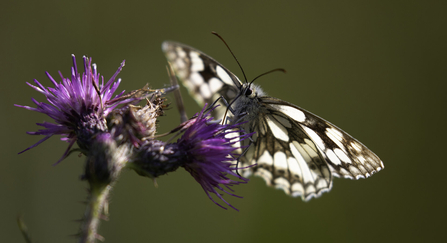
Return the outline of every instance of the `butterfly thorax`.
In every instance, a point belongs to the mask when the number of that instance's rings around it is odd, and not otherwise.
[[[257,85],[245,83],[240,88],[241,95],[234,101],[232,107],[234,111],[234,116],[232,120],[235,123],[239,123],[249,121],[242,126],[246,128],[251,127],[257,121],[257,117],[266,112],[265,108],[259,100],[259,97],[265,96],[264,91]],[[250,130],[245,132],[251,132]]]

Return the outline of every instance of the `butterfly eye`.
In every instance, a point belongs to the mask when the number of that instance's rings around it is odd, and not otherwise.
[[[248,96],[252,94],[252,91],[249,87],[247,90],[246,88],[245,95]]]

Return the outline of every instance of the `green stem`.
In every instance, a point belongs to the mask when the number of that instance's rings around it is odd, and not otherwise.
[[[98,229],[102,218],[108,214],[108,200],[111,192],[114,186],[117,181],[122,170],[126,165],[130,149],[128,145],[117,146],[113,141],[107,140],[104,142],[99,142],[93,145],[91,151],[92,151],[87,157],[85,173],[86,179],[88,180],[90,187],[87,205],[80,231],[79,238],[80,236],[79,243],[92,243],[96,242],[96,239],[104,240],[104,238],[98,234]]]
[[[98,239],[103,238],[97,233],[100,223],[100,219],[103,214],[104,206],[108,203],[108,198],[113,187],[110,185],[106,185],[98,187],[92,187],[90,192],[88,204],[85,212],[83,225],[81,227],[80,243],[94,243]]]

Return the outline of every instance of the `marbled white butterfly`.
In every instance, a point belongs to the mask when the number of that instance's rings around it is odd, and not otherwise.
[[[232,121],[249,121],[243,125],[242,129],[248,133],[255,132],[252,138],[252,143],[240,161],[242,167],[254,164],[258,165],[240,171],[245,178],[251,174],[261,176],[269,186],[284,190],[287,194],[295,197],[300,196],[307,201],[313,197],[317,197],[331,189],[333,176],[353,179],[366,178],[384,168],[383,162],[369,149],[350,135],[329,122],[295,105],[276,98],[267,96],[258,86],[247,82],[243,83],[231,72],[217,61],[200,51],[186,45],[169,41],[164,41],[162,48],[176,75],[200,105],[212,103],[221,96],[228,102],[235,101],[231,106],[233,115]],[[214,114],[216,118],[222,118],[225,109],[221,109],[219,114]],[[246,139],[243,145],[247,145],[251,142]]]

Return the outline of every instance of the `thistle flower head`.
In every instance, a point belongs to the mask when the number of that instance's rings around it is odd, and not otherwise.
[[[155,91],[147,102],[145,106],[136,106],[130,104],[114,110],[114,111],[107,116],[107,126],[112,134],[123,142],[128,142],[133,146],[137,148],[141,147],[146,141],[154,139],[156,128],[157,118],[163,114],[166,107],[164,104],[165,98],[161,97],[161,93]]]
[[[181,165],[184,160],[185,153],[179,149],[176,143],[167,144],[164,142],[157,140],[151,140],[145,142],[142,146],[136,149],[133,157],[128,164],[128,168],[135,170],[139,175],[151,178],[156,178],[160,176],[177,170]]]
[[[47,71],[46,74],[54,86],[45,88],[40,82],[34,80],[35,85],[26,83],[31,87],[46,97],[48,103],[40,102],[34,99],[31,100],[36,104],[36,108],[28,106],[15,105],[26,109],[39,112],[45,114],[54,119],[54,123],[46,122],[36,124],[44,128],[34,132],[27,132],[31,135],[45,135],[45,137],[30,147],[19,153],[22,153],[38,145],[54,135],[62,135],[61,140],[69,142],[69,146],[59,162],[67,156],[68,152],[74,143],[77,142],[82,151],[87,151],[90,144],[91,137],[96,133],[106,131],[105,117],[119,104],[124,103],[129,100],[119,100],[119,102],[111,102],[113,94],[118,87],[121,81],[115,79],[124,66],[124,60],[118,69],[108,82],[104,84],[104,79],[97,71],[96,65],[92,63],[92,58],[83,57],[84,63],[84,73],[80,74],[76,64],[76,58],[72,54],[73,64],[70,77],[65,78],[60,71],[59,74],[62,80],[59,84]],[[113,97],[116,101],[125,91]]]
[[[113,182],[116,181],[121,171],[126,165],[129,158],[131,147],[128,143],[118,144],[115,137],[114,137],[109,133],[101,133],[96,135],[92,142],[90,151],[86,159],[85,170],[81,178],[88,181],[92,187],[104,186]]]
[[[179,149],[185,151],[185,160],[182,166],[189,172],[202,187],[210,199],[219,206],[225,209],[227,209],[215,201],[209,193],[213,193],[226,204],[236,210],[233,206],[223,199],[222,195],[217,191],[219,190],[235,197],[240,197],[232,193],[230,186],[243,183],[247,183],[248,179],[241,177],[236,173],[237,167],[233,162],[238,155],[234,152],[240,147],[233,146],[249,136],[245,134],[237,136],[228,136],[232,133],[240,133],[236,129],[237,125],[223,125],[218,121],[213,121],[209,115],[211,111],[204,113],[205,107],[197,116],[186,123],[187,128],[183,135],[177,142]],[[230,176],[240,179],[241,181],[231,179]]]

